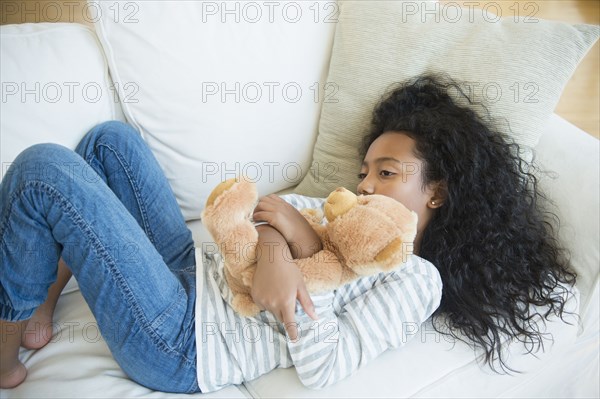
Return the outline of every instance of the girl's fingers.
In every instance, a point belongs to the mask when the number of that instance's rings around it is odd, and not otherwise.
[[[282,321],[290,339],[295,341],[298,337],[298,331],[297,324],[295,321],[295,305],[290,306],[292,307],[287,307],[282,310]]]
[[[306,314],[314,320],[318,319],[314,306],[314,304],[305,286],[303,284],[298,291],[298,300],[300,303]]]

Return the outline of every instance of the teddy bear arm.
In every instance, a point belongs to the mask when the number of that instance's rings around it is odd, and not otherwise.
[[[329,242],[329,238],[326,226],[322,225],[314,225],[313,228],[320,240],[323,245],[323,249],[327,248],[327,243]]]
[[[260,308],[254,302],[249,294],[239,293],[234,295],[231,306],[237,312],[241,315],[247,317],[254,316],[260,312]]]
[[[321,250],[310,257],[296,260],[296,263],[302,272],[308,292],[325,292],[337,288],[341,283],[343,275],[343,269],[342,265],[335,254],[328,250]]]
[[[375,258],[375,261],[381,264],[384,271],[392,267],[397,266],[397,264],[406,262],[408,258],[413,252],[413,245],[412,241],[408,242],[405,241],[400,238],[396,238],[389,244],[379,252]]]
[[[244,316],[254,316],[261,310],[254,302],[250,294],[250,289],[251,285],[244,281],[252,278],[254,274],[255,269],[254,267],[248,268],[243,272],[241,276],[234,276],[226,266],[225,271],[225,277],[233,297],[230,304],[235,311]]]
[[[232,178],[221,183],[215,187],[209,196],[201,217],[203,224],[212,236],[226,262],[234,273],[238,274],[256,261],[256,246],[258,239],[258,234],[254,225],[249,217],[256,204],[257,194],[255,185],[249,181]]]
[[[317,209],[309,208],[305,208],[300,210],[300,212],[304,218],[308,221],[311,226],[318,225],[322,223],[323,216],[321,211]]]

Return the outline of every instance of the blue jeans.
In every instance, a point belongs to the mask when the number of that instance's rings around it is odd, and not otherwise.
[[[81,291],[96,319],[100,330],[114,357],[126,374],[139,383],[152,389],[170,392],[198,392],[196,368],[195,321],[195,268],[194,245],[172,191],[160,167],[138,132],[124,123],[114,121],[100,124],[89,132],[74,151],[55,144],[35,145],[22,152],[10,167],[0,185],[0,234],[1,256],[0,281],[0,319],[14,321],[29,319],[37,307],[46,299],[48,288],[56,279],[58,259],[61,255],[77,280]]]

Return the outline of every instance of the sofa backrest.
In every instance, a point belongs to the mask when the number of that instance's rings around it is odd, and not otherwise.
[[[20,152],[31,145],[44,142],[53,142],[74,148],[85,133],[95,125],[106,120],[123,119],[120,103],[109,75],[106,59],[93,30],[82,25],[65,23],[42,23],[38,24],[5,25],[0,28],[0,80],[1,84],[0,131],[0,160],[3,177],[11,163]]]
[[[187,220],[197,219],[211,190],[221,181],[241,174],[256,182],[261,195],[295,186],[309,170],[323,96],[335,94],[335,88],[325,85],[335,25],[336,2],[192,2],[188,1],[120,3],[89,1],[100,14],[94,26],[108,59],[111,74],[119,91],[126,119],[139,130],[161,164]]]
[[[546,128],[536,148],[536,155],[539,163],[545,173],[539,175],[540,185],[552,203],[548,209],[558,217],[560,222],[559,235],[560,241],[570,253],[571,264],[578,275],[577,286],[581,294],[580,314],[582,315],[584,327],[589,327],[591,322],[598,323],[599,308],[600,250],[599,240],[600,234],[600,192],[600,141],[579,129],[556,115],[553,115]]]

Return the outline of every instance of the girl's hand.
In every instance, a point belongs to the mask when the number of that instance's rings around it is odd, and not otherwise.
[[[266,222],[277,230],[285,239],[290,249],[293,259],[304,258],[312,255],[322,249],[321,241],[316,233],[305,218],[291,205],[276,195],[268,195],[260,199],[258,204],[255,209],[253,216],[254,222],[262,221]]]
[[[288,245],[282,235],[272,227],[265,225],[256,227],[259,232],[259,240],[257,250],[257,267],[254,277],[251,293],[252,298],[256,304],[272,313],[284,326],[291,340],[297,339],[298,335],[295,320],[295,311],[297,298],[305,311],[311,318],[316,319],[314,306],[306,288],[302,274],[297,266],[292,260]]]

